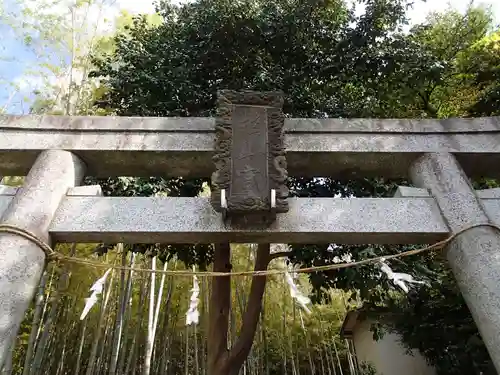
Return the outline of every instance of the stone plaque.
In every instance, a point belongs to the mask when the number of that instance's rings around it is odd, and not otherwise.
[[[286,200],[288,193],[286,185],[287,173],[285,151],[283,141],[283,131],[284,117],[282,111],[283,100],[281,93],[264,93],[247,91],[239,92],[225,90],[218,93],[218,111],[216,121],[216,142],[214,160],[216,170],[212,177],[212,204],[217,211],[225,213],[232,223],[243,224],[268,224],[274,221],[277,213],[288,212],[288,206]]]

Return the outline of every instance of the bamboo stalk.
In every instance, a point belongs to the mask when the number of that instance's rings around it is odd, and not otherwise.
[[[329,375],[333,375],[332,372],[332,367],[335,373],[333,358],[330,357],[329,352],[329,348],[323,341],[322,344],[322,351],[324,351],[326,361],[328,372]]]
[[[126,306],[126,296],[127,292],[125,286],[125,276],[126,272],[123,268],[120,273],[120,296],[119,303],[117,307],[117,311],[115,324],[114,335],[110,365],[109,375],[115,375],[117,369],[118,363],[118,359],[121,342],[122,333]],[[122,252],[122,262],[121,264],[124,268],[127,264],[127,252],[124,247],[123,243],[118,243],[118,252]],[[130,275],[132,271],[129,271],[129,275]]]
[[[168,268],[168,262],[166,261],[164,262],[163,273],[161,279],[158,293],[157,300],[155,307],[155,312],[153,328],[153,350],[151,354],[152,359],[150,360],[154,363],[153,358],[156,358],[159,354],[158,345],[155,345],[156,341],[156,334],[160,319],[160,311],[161,301],[163,297],[163,293],[166,276],[165,272]],[[158,365],[155,367],[158,368]]]
[[[166,372],[166,362],[167,354],[166,354],[170,347],[170,338],[168,334],[167,334],[170,322],[169,317],[170,308],[171,304],[171,300],[174,286],[174,278],[170,277],[168,285],[168,292],[166,300],[165,311],[163,323],[162,328],[162,335],[165,339],[166,343],[163,347],[159,363],[159,368],[158,372],[162,374],[162,371]],[[174,265],[174,270],[176,267],[176,262]]]
[[[156,268],[156,256],[153,256],[151,260],[151,268],[153,271],[151,274],[150,285],[149,311],[148,318],[148,324],[146,348],[143,375],[150,375],[151,358],[150,353],[152,353],[153,345],[153,328],[155,305],[155,290],[156,276],[155,272]]]
[[[334,339],[333,341],[334,349],[337,361],[338,366],[340,373],[340,375],[343,375],[343,372],[339,355],[335,341]]]
[[[55,334],[50,337],[48,348],[49,346],[49,349],[44,356],[43,359],[44,368],[40,370],[40,373],[46,375],[53,374],[53,370],[52,369],[54,365],[55,361],[55,347],[54,343],[55,341]]]
[[[208,310],[207,312],[208,304],[208,287],[207,278],[202,278],[201,283],[201,292],[203,296],[201,307],[201,313],[203,325],[203,332],[202,337],[207,334],[207,329],[208,325],[206,320],[208,317]],[[206,339],[202,339],[201,342],[202,363],[201,370],[201,375],[206,375],[207,369],[206,362],[207,364],[206,352],[207,348],[206,347]]]
[[[205,334],[208,335],[209,328],[210,308],[211,285],[211,280],[207,279],[208,278],[203,278],[205,287],[204,299],[205,305],[205,320],[204,318],[205,326]],[[204,340],[205,344],[204,359],[205,368],[204,373],[203,375],[206,375],[208,372],[208,344],[207,346],[208,341]]]
[[[180,310],[176,309],[172,312],[173,317],[171,320],[172,333],[169,338],[168,353],[167,358],[172,358],[171,354],[172,350],[173,343],[175,339],[177,334],[176,325],[178,318],[179,311]],[[165,373],[169,373],[168,372],[169,367],[172,362],[173,361],[169,360],[166,362]]]
[[[131,300],[132,291],[133,271],[131,270],[128,275],[125,299],[125,308],[124,329],[123,333],[124,341],[122,347],[121,353],[119,353],[118,374],[123,374],[127,349],[129,328],[130,324],[129,323],[132,311],[132,298]],[[136,253],[132,252],[130,263],[130,268],[133,268],[135,263],[136,257]]]
[[[52,328],[54,322],[57,314],[58,309],[57,300],[57,292],[56,295],[52,297],[51,306],[48,317],[44,325],[44,329],[39,342],[37,346],[34,358],[33,365],[31,368],[30,373],[31,375],[40,374],[42,370],[42,361],[43,357],[48,345],[48,342]]]
[[[283,297],[283,307],[282,305],[283,313],[283,337],[285,340],[286,334],[286,324],[287,314],[286,293],[286,289],[282,289],[284,290]],[[288,353],[286,345],[283,342],[282,350],[283,348],[283,358],[284,374],[287,374],[287,361]]]
[[[132,342],[127,363],[124,374],[128,375],[129,373],[134,375],[136,370],[137,364],[138,351],[139,345],[136,343],[139,341],[139,337],[142,330],[143,317],[144,313],[144,307],[146,298],[147,288],[149,284],[147,279],[143,277],[140,287],[140,299],[138,317],[137,323]]]
[[[111,272],[111,279],[108,287],[104,286],[105,297],[100,309],[99,318],[97,327],[97,331],[95,335],[94,340],[92,345],[87,368],[86,375],[93,375],[93,371],[95,367],[96,363],[96,358],[98,349],[98,345],[100,340],[102,330],[102,326],[105,321],[105,313],[108,302],[111,294],[114,277],[114,272]]]
[[[306,349],[308,356],[309,364],[311,371],[311,375],[315,375],[316,371],[313,360],[312,359],[311,352],[309,349],[311,348],[311,344],[309,338],[309,336],[304,323],[302,311],[299,310],[299,314],[301,323],[301,327],[303,332],[306,344]],[[324,374],[324,365],[322,357],[320,353],[320,358],[322,369],[322,374]]]
[[[77,359],[76,361],[74,373],[75,375],[79,375],[80,374],[80,370],[82,358],[85,336],[87,325],[87,320],[85,319],[82,323],[82,327],[80,336],[80,343],[78,349]]]
[[[325,365],[322,352],[320,347],[320,350],[318,352],[319,358],[320,356],[321,373],[324,374],[326,373],[325,366]],[[311,356],[309,352],[309,357],[311,360]]]
[[[26,352],[22,375],[27,375],[30,373],[31,365],[37,337],[40,329],[40,323],[43,311],[43,305],[45,293],[45,288],[49,274],[45,271],[41,279],[38,290],[36,298],[35,307],[30,335],[27,347]]]
[[[186,326],[185,329],[185,368],[184,375],[189,375],[189,336],[188,332],[189,326]]]
[[[151,369],[151,363],[158,320],[160,309],[160,304],[163,292],[166,275],[165,271],[166,271],[169,263],[165,262],[159,288],[156,303],[155,300],[155,282],[156,276],[154,271],[151,275],[150,296],[149,314],[148,325],[148,335],[143,372],[143,375],[150,375]],[[156,271],[156,255],[152,259],[152,270]]]
[[[62,372],[64,367],[64,362],[66,354],[66,343],[67,345],[66,341],[63,346],[63,348],[60,359],[59,358],[58,365],[56,375],[61,375]]]
[[[194,345],[195,363],[195,374],[200,374],[199,358],[198,347],[197,326],[195,323],[194,328]]]
[[[98,359],[99,363],[98,369],[98,373],[104,375],[108,373],[112,355],[113,348],[112,344],[114,339],[115,323],[116,316],[113,316],[113,310],[109,309],[108,312],[108,317],[106,320],[105,330],[105,334],[101,343],[101,353]],[[116,298],[116,304],[119,305],[119,298]],[[119,297],[117,292],[115,297]]]
[[[294,301],[292,301],[292,317],[294,324],[292,325],[292,329],[289,331],[288,336],[289,347],[290,351],[290,355],[292,366],[292,371],[293,375],[300,375],[297,366],[294,353],[293,344],[293,337],[292,335],[293,331],[293,327],[295,327],[296,319],[296,307]]]
[[[41,373],[42,361],[48,342],[49,336],[52,330],[52,326],[57,315],[58,309],[59,297],[62,291],[68,288],[71,272],[66,268],[59,277],[55,294],[51,297],[50,306],[50,311],[47,320],[44,325],[40,340],[36,348],[33,364],[29,373],[33,375]],[[70,252],[70,257],[74,256],[76,252],[76,243],[73,243]]]
[[[50,277],[48,286],[46,289],[47,296],[46,296],[40,321],[41,322],[45,321],[46,314],[49,307],[49,303],[51,300],[52,291],[52,287],[54,280],[54,276],[56,271],[56,267],[52,267],[51,273],[51,277]],[[39,325],[35,340],[35,346],[34,350],[36,350],[36,344],[38,341],[42,333],[43,329],[43,325],[39,323]]]

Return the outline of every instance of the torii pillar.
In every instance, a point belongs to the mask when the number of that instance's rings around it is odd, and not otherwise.
[[[0,224],[9,224],[29,231],[37,236],[41,240],[51,245],[48,230],[56,210],[69,188],[79,185],[84,177],[85,165],[79,158],[70,152],[59,150],[49,150],[43,152],[39,155],[26,178],[22,189],[20,189],[0,219]],[[45,253],[37,244],[21,236],[13,234],[0,232],[0,369],[2,368],[14,344],[18,330],[36,290],[45,266]]]
[[[462,293],[481,335],[496,369],[500,374],[500,232],[494,228],[484,226],[471,229],[461,234],[452,241],[447,248],[447,258]],[[450,229],[454,233],[473,225],[491,223],[481,201],[476,194],[467,176],[454,156],[449,153],[430,153],[424,155],[414,162],[410,169],[410,175],[413,183],[419,187],[427,188],[435,199]]]

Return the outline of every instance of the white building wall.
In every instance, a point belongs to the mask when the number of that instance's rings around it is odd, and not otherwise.
[[[399,343],[397,334],[387,332],[381,340],[377,341],[373,340],[373,334],[370,330],[371,321],[365,320],[356,325],[353,336],[353,340],[359,364],[366,361],[370,363],[377,369],[377,375],[436,375],[435,369],[427,364],[424,357],[418,352],[414,352],[413,355],[407,354],[404,347]]]

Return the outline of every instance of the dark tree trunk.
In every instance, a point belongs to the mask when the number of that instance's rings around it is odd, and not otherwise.
[[[262,302],[267,280],[267,276],[253,276],[251,288],[243,318],[242,327],[238,337],[232,348],[228,349],[227,344],[229,321],[229,316],[231,305],[231,277],[215,277],[212,283],[212,293],[210,302],[208,342],[208,375],[238,375],[240,370],[249,354],[254,340],[262,308]],[[230,259],[230,244],[215,244],[214,272],[230,272],[231,268]],[[266,270],[270,260],[270,244],[260,244],[258,250],[254,271]]]
[[[229,316],[231,305],[231,276],[225,277],[215,277],[212,281],[212,290],[209,308],[208,347],[208,375],[214,375],[219,374],[224,375],[219,370],[227,359],[227,342],[229,322]],[[213,272],[230,272],[231,268],[230,243],[215,244],[214,263]]]

